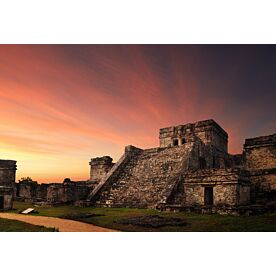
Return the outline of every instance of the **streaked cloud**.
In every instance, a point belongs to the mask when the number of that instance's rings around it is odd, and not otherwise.
[[[213,118],[229,132],[229,151],[236,153],[241,151],[244,138],[275,132],[276,119],[274,110],[276,82],[272,73],[276,68],[275,47],[247,46],[136,45],[0,45],[0,122],[1,126],[0,141],[2,158],[12,158],[18,160],[18,177],[30,176],[40,181],[61,181],[65,177],[80,179],[88,178],[88,163],[90,158],[100,155],[112,155],[116,161],[122,153],[125,145],[132,144],[144,148],[158,146],[158,130],[162,127],[186,123],[209,118]]]

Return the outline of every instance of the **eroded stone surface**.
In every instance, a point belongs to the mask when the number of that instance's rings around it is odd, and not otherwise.
[[[132,207],[145,208],[174,209],[197,210],[226,213],[237,212],[237,210],[246,210],[241,206],[249,206],[253,204],[265,204],[276,201],[276,134],[249,139],[245,141],[243,153],[233,155],[228,153],[228,134],[212,119],[189,124],[169,127],[160,129],[159,135],[160,147],[143,150],[133,146],[126,146],[124,155],[114,165],[111,157],[107,156],[90,159],[90,180],[85,182],[72,182],[60,184],[26,185],[17,185],[17,196],[23,199],[40,200],[52,203],[74,202],[78,206]]]
[[[243,153],[234,155],[228,154],[228,135],[214,120],[206,120],[195,123],[160,129],[160,148],[141,150],[125,161],[118,171],[114,168],[107,178],[101,179],[101,185],[90,194],[89,200],[98,206],[119,207],[132,207],[161,208],[168,206],[189,207],[198,206],[233,207],[249,205],[256,202],[256,198],[262,198],[268,199],[276,190],[275,174],[276,166],[275,150],[276,146],[275,140],[276,134],[246,140]],[[266,193],[263,197],[264,190]]]
[[[0,210],[7,210],[12,209],[14,192],[15,183],[16,165],[16,161],[10,160],[0,160]]]
[[[105,177],[114,164],[112,161],[113,159],[109,156],[104,156],[102,157],[92,158],[89,164],[91,169],[90,170],[90,181],[100,182],[101,179]]]
[[[94,185],[87,181],[87,182],[82,181],[78,182],[73,182],[68,183],[51,183],[47,184],[27,183],[20,183],[16,185],[16,192],[17,198],[27,201],[38,202],[44,202],[48,204],[72,203],[79,200],[83,200],[87,198],[89,194],[93,189]]]

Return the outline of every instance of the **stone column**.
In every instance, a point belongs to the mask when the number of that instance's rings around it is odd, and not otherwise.
[[[16,164],[16,161],[10,160],[0,160],[0,209],[5,210],[7,210],[12,209],[14,192],[15,186]]]
[[[104,157],[99,157],[91,159],[90,163],[89,161],[90,169],[90,181],[93,182],[100,182],[102,178],[104,178],[108,172],[112,167],[114,165],[113,160],[110,156],[102,156]]]

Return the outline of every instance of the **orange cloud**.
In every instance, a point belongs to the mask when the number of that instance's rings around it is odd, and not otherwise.
[[[230,152],[240,152],[242,148],[245,124],[250,124],[250,119],[259,115],[253,109],[240,120],[230,119],[239,115],[231,114],[228,107],[233,101],[233,97],[229,90],[243,71],[246,63],[235,67],[236,71],[222,71],[219,80],[215,76],[214,69],[207,70],[211,63],[203,62],[205,58],[200,46],[185,45],[185,48],[178,46],[155,45],[151,46],[130,45],[0,45],[0,113],[2,157],[18,159],[18,177],[29,175],[40,181],[61,180],[65,177],[84,179],[88,178],[88,162],[91,157],[111,154],[115,160],[122,154],[125,145],[132,144],[145,148],[158,146],[158,130],[162,127],[186,123],[209,118],[214,118],[229,132]]]

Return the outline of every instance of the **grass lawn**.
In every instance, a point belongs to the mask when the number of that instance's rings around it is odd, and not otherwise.
[[[47,228],[42,226],[38,226],[23,222],[14,220],[0,218],[0,232],[52,232],[56,230],[52,228]]]
[[[73,218],[77,220],[108,228],[124,231],[194,231],[198,232],[205,231],[257,231],[276,231],[276,212],[259,216],[241,216],[219,215],[215,214],[211,215],[206,215],[182,212],[175,213],[169,212],[160,212],[156,210],[125,208],[100,208],[88,207],[84,208],[67,205],[52,207],[33,207],[40,213],[34,215],[48,216],[68,218]],[[159,228],[145,227],[128,224],[122,224],[117,221],[126,218],[130,218],[145,215],[158,215],[164,217],[182,218],[187,224],[183,226],[164,226]],[[18,202],[14,202],[14,210],[11,211],[16,213],[21,210],[32,207],[32,203]],[[92,217],[82,218],[80,215],[90,213],[96,214]]]

